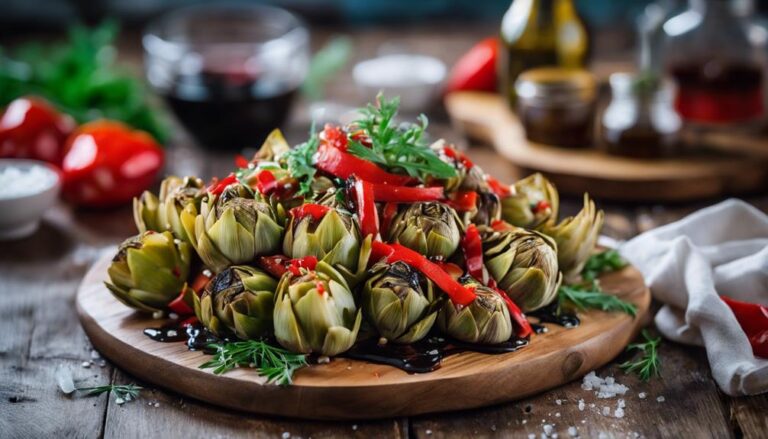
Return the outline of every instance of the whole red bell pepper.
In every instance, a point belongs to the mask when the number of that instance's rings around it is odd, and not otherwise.
[[[371,260],[374,261],[385,257],[388,263],[392,263],[400,261],[404,262],[419,271],[428,278],[450,298],[454,304],[467,306],[476,298],[475,293],[462,285],[449,274],[436,264],[430,261],[423,255],[399,244],[386,244],[375,240],[372,244]]]
[[[768,358],[768,307],[758,304],[734,300],[726,296],[721,296],[721,298],[731,309],[749,341],[755,356],[764,358]]]
[[[63,156],[64,145],[67,137],[75,127],[74,121],[68,116],[61,114],[46,102],[41,99],[32,97],[22,97],[14,100],[8,105],[0,118],[0,158],[26,158],[45,161],[60,166]]]
[[[470,224],[467,228],[464,236],[462,239],[461,244],[468,273],[477,280],[484,284],[485,282],[483,268],[483,254],[481,237],[478,229],[475,224]]]
[[[164,162],[164,153],[159,144],[148,133],[132,129],[120,122],[102,120],[84,124],[68,138],[62,163],[63,179],[63,195],[65,199],[75,204],[92,207],[106,207],[124,204],[139,195],[153,183]]]
[[[360,179],[356,179],[354,186],[357,210],[361,231],[364,238],[371,234],[375,239],[379,233],[379,220],[376,206],[374,198],[374,188],[372,184]]]
[[[435,201],[445,198],[443,186],[427,187],[420,187],[398,186],[386,184],[372,184],[373,190],[373,196],[376,202],[393,202],[404,203],[430,201]]]
[[[492,92],[497,90],[497,74],[496,67],[500,42],[497,37],[490,37],[482,40],[474,46],[466,53],[460,57],[451,70],[447,82],[446,89],[446,93],[463,90],[467,90],[488,91]]]
[[[390,184],[402,186],[414,182],[413,178],[409,176],[390,173],[382,169],[373,163],[355,156],[340,149],[323,142],[318,149],[318,156],[316,165],[318,169],[345,180],[353,176],[373,183]]]

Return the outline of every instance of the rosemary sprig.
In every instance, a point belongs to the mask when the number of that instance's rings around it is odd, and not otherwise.
[[[593,255],[588,259],[581,274],[585,281],[590,282],[596,279],[601,274],[619,270],[625,267],[627,263],[614,248]]]
[[[136,385],[132,383],[127,385],[119,385],[113,384],[93,387],[77,388],[76,390],[85,392],[89,396],[99,395],[103,393],[114,393],[116,402],[119,404],[137,399],[142,387]]]
[[[281,385],[287,385],[292,383],[292,376],[295,371],[307,365],[306,355],[292,353],[284,349],[273,346],[263,341],[250,340],[239,342],[231,342],[220,344],[212,344],[208,346],[217,350],[211,360],[198,367],[202,368],[213,368],[214,374],[222,374],[240,366],[247,366],[257,369],[258,373],[266,377],[269,382],[275,382]]]
[[[603,292],[596,281],[592,281],[591,283],[578,285],[564,285],[559,288],[558,293],[558,297],[560,308],[571,305],[581,310],[590,308],[595,309],[600,309],[604,311],[617,311],[624,312],[634,317],[636,314],[636,305],[622,300],[614,295]]]
[[[660,359],[658,353],[658,347],[661,341],[661,337],[652,338],[647,330],[643,330],[642,335],[645,341],[628,345],[627,351],[637,350],[642,353],[641,357],[635,361],[626,361],[619,366],[626,373],[636,373],[642,381],[647,381],[652,377],[660,375]]]
[[[312,193],[311,185],[316,172],[316,168],[313,161],[319,146],[319,137],[316,131],[314,121],[310,129],[310,136],[308,140],[285,153],[281,159],[284,160],[292,176],[299,181],[299,195],[307,195]]]
[[[424,138],[424,133],[428,125],[427,117],[420,114],[418,123],[412,125],[406,128],[402,128],[396,125],[395,120],[399,106],[399,98],[385,99],[380,93],[376,99],[378,106],[371,105],[359,110],[362,117],[354,122],[354,126],[362,131],[372,144],[370,148],[354,140],[350,140],[348,151],[355,155],[388,168],[394,168],[401,169],[413,177],[419,177],[423,182],[430,176],[437,178],[450,178],[456,175],[454,167],[442,161],[427,145]]]

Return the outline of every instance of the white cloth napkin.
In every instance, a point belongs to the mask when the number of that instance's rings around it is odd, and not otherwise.
[[[731,199],[698,211],[679,221],[644,233],[621,246],[619,253],[641,271],[655,298],[665,304],[655,317],[656,326],[665,337],[681,343],[705,346],[714,379],[725,393],[733,396],[756,394],[768,391],[768,361],[754,356],[748,340],[730,309],[717,295],[722,294],[738,300],[768,305],[768,216],[741,200]]]

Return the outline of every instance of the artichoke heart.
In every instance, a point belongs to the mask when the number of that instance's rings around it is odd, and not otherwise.
[[[275,299],[274,316],[274,329],[276,339],[283,347],[297,353],[315,353],[321,355],[334,356],[349,350],[356,340],[360,327],[362,315],[357,308],[351,291],[343,276],[328,263],[320,261],[314,270],[303,270],[298,276],[289,271],[284,274],[278,285]]]
[[[501,201],[501,215],[503,220],[515,226],[529,228],[536,228],[545,223],[557,221],[559,206],[559,196],[555,186],[540,173],[536,173],[517,182],[512,186],[513,192],[510,196],[504,197]]]
[[[464,342],[483,344],[498,344],[509,340],[513,333],[513,326],[507,305],[502,297],[495,291],[490,288],[477,284],[472,284],[476,297],[474,301],[466,306],[455,305],[451,300],[445,302],[441,308],[437,318],[438,327],[444,332],[450,336]]]
[[[369,278],[362,289],[362,308],[365,315],[381,336],[388,341],[404,344],[415,342],[425,337],[434,324],[437,314],[436,298],[433,289],[432,282],[403,262],[397,262],[390,264],[379,262],[371,268]]]
[[[187,205],[180,215],[186,233],[194,238],[191,242],[204,264],[216,272],[220,272],[232,265],[246,263],[261,255],[270,255],[277,252],[282,235],[283,229],[276,221],[274,212],[270,205],[252,198],[242,185],[232,185],[219,196],[210,196],[201,203],[200,213],[197,212],[193,205]]]
[[[141,233],[148,230],[159,231],[170,231],[178,238],[188,242],[190,240],[181,222],[180,215],[184,208],[191,203],[198,208],[203,191],[203,182],[199,178],[191,177],[182,178],[175,176],[169,176],[162,181],[158,197],[146,190],[139,198],[134,198],[133,204],[134,222]]]
[[[485,230],[482,238],[485,263],[490,275],[512,300],[520,306],[523,311],[532,311],[548,304],[555,300],[562,276],[558,268],[558,259],[557,246],[551,238],[539,232],[517,229],[502,231]]]
[[[357,272],[360,252],[360,234],[357,224],[351,215],[340,210],[331,210],[318,221],[309,215],[298,219],[291,217],[288,224],[283,242],[283,253],[289,257],[294,258],[314,256],[341,271],[345,276],[349,273]]]
[[[273,331],[272,319],[273,315],[274,292],[277,286],[277,281],[259,269],[247,266],[232,266],[217,274],[207,285],[200,297],[194,296],[195,313],[202,324],[216,335],[221,336],[233,334],[242,339],[258,339],[271,335]]]
[[[164,310],[168,304],[181,294],[189,275],[191,259],[191,251],[188,243],[175,239],[169,231],[160,233],[147,231],[123,242],[108,269],[110,282],[104,282],[110,291],[119,301],[132,308],[147,312],[155,312]]]
[[[604,211],[596,209],[595,203],[585,193],[583,209],[575,216],[566,218],[556,225],[552,222],[544,224],[540,229],[543,233],[553,238],[557,245],[559,266],[567,283],[579,282],[581,272],[587,260],[593,252],[604,221]]]
[[[460,243],[461,235],[460,227],[461,221],[454,209],[442,203],[436,202],[420,202],[411,205],[399,213],[393,220],[388,232],[388,240],[398,243],[429,257],[438,257],[446,259],[453,255]]]

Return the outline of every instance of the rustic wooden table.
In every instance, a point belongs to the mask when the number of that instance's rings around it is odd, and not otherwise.
[[[23,241],[0,242],[0,437],[215,437],[246,436],[283,438],[292,437],[539,437],[548,423],[559,437],[569,437],[569,427],[575,427],[580,437],[733,437],[762,438],[768,433],[768,395],[732,399],[719,391],[711,376],[704,350],[664,341],[660,350],[662,361],[661,377],[644,383],[618,369],[621,358],[596,372],[601,376],[610,375],[631,388],[625,399],[625,416],[614,417],[617,399],[599,400],[577,382],[516,402],[470,411],[365,422],[322,422],[269,418],[225,410],[182,397],[159,388],[146,387],[137,401],[118,406],[112,397],[67,397],[59,392],[54,375],[56,367],[68,367],[83,385],[143,383],[95,355],[76,318],[73,296],[84,273],[95,259],[135,232],[129,207],[111,211],[79,211],[62,204],[49,211],[39,232]],[[432,54],[450,62],[480,37],[494,31],[489,28],[474,27],[465,32],[444,32],[442,27],[354,31],[355,59],[370,57],[385,43],[392,47]],[[606,211],[605,235],[625,240],[643,231],[674,220],[716,200],[667,207],[600,204]],[[169,173],[209,176],[223,174],[231,165],[230,154],[215,154],[194,148],[182,133],[169,151]],[[486,170],[509,182],[519,176],[489,148],[470,146],[469,155]],[[357,94],[347,70],[330,85],[328,98],[354,105],[366,100]],[[460,139],[438,115],[432,132],[453,139]],[[300,115],[289,130],[289,140],[298,141],[307,128]],[[123,56],[129,63],[139,60],[135,41],[124,44]],[[768,196],[747,199],[764,211],[768,211]],[[579,200],[563,200],[564,213],[573,213],[578,208]],[[606,405],[612,410],[608,417],[601,413]],[[584,410],[580,410],[578,400],[584,399]]]

